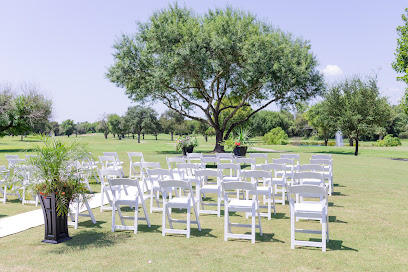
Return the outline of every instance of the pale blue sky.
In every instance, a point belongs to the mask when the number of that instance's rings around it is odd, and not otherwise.
[[[113,63],[112,46],[116,38],[123,33],[132,33],[136,31],[136,21],[146,21],[154,11],[167,6],[170,1],[40,1],[27,1],[2,0],[0,4],[0,84],[9,83],[16,85],[22,82],[32,82],[38,85],[54,102],[53,119],[60,122],[69,118],[77,122],[86,121],[95,122],[104,112],[123,114],[131,103],[122,89],[117,88],[104,77],[107,67]],[[303,0],[239,1],[221,1],[178,1],[199,13],[203,13],[210,8],[231,6],[252,12],[262,19],[311,42],[312,50],[317,56],[320,64],[319,69],[325,71],[340,75],[325,76],[328,81],[336,80],[346,75],[357,74],[367,74],[380,68],[379,83],[382,94],[389,97],[392,103],[396,104],[402,95],[405,85],[395,80],[397,75],[391,68],[396,46],[396,27],[402,23],[401,16],[408,3],[402,0],[384,1],[307,1]],[[162,105],[154,106],[161,114],[165,109]]]

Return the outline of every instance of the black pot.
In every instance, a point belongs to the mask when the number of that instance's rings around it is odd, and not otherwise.
[[[236,146],[233,151],[234,155],[237,156],[245,156],[247,152],[247,147],[245,146]]]
[[[41,241],[48,243],[57,244],[67,240],[71,239],[68,234],[68,228],[67,219],[68,215],[64,215],[58,216],[56,208],[56,198],[55,194],[51,194],[46,196],[39,195],[41,206],[43,211],[45,228],[45,238]]]
[[[183,154],[185,157],[187,154],[188,153],[193,153],[194,146],[192,144],[191,146],[185,147],[182,148]]]

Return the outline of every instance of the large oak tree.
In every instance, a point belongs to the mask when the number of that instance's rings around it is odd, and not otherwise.
[[[311,52],[309,43],[258,19],[252,14],[230,8],[211,10],[201,16],[186,8],[181,8],[176,4],[165,9],[155,12],[146,23],[139,23],[136,34],[122,36],[114,45],[114,63],[108,70],[107,77],[118,86],[125,88],[127,94],[131,99],[141,102],[151,102],[160,101],[173,110],[188,118],[205,123],[215,129],[216,143],[214,151],[222,152],[223,148],[220,144],[235,128],[272,103],[286,104],[315,96],[322,89],[322,75],[316,70],[317,62],[316,57]],[[239,109],[250,105],[253,111],[242,119],[231,122]],[[220,119],[221,113],[229,109],[228,117]]]

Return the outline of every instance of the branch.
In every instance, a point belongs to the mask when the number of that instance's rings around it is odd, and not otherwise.
[[[205,123],[211,125],[208,121],[202,118],[192,116],[184,111],[185,110],[180,110],[172,106],[171,99],[163,95],[161,97],[166,100],[167,100],[167,104],[165,101],[164,103],[166,106],[180,114],[191,119],[199,121],[203,123]]]
[[[200,108],[202,111],[206,112],[204,108],[200,105],[196,103],[191,101],[184,96],[176,89],[170,86],[166,86],[167,88],[172,90],[176,92],[180,97],[189,103]]]
[[[231,125],[227,132],[225,136],[225,139],[228,138],[228,137],[231,132],[235,127],[244,123],[245,122],[256,113],[263,109],[272,103],[278,101],[281,97],[279,96],[271,100],[267,103],[256,110],[250,113],[247,117],[242,120],[235,123]]]

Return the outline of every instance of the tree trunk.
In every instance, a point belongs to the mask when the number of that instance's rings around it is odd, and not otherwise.
[[[327,146],[328,144],[328,139],[324,139],[324,145]]]
[[[380,141],[383,140],[383,135],[379,135],[379,139]]]
[[[24,135],[22,133],[21,135],[21,141],[23,141],[23,139]]]
[[[208,136],[206,135],[204,135],[205,141],[208,142]]]
[[[125,138],[125,136],[126,135],[122,134],[122,138]]]
[[[223,142],[223,131],[215,129],[217,130],[215,130],[216,134],[216,142],[215,147],[213,151],[214,152],[220,153],[224,153],[224,151],[225,153],[224,146],[220,145],[221,142]]]
[[[171,132],[171,141],[173,141],[173,132]]]
[[[122,138],[119,134],[118,136],[118,139],[121,140],[122,140]]]
[[[71,135],[66,135],[69,137]]]
[[[140,132],[138,135],[138,143],[140,143]]]
[[[107,139],[108,133],[104,132],[104,136],[106,140]]]
[[[144,141],[144,139],[145,134],[144,133],[142,135]]]
[[[136,137],[134,136],[136,135],[132,134],[133,139]]]
[[[113,138],[115,138],[115,134],[113,134]]]
[[[352,146],[353,146],[353,139],[350,138],[349,141],[349,145]]]
[[[356,143],[355,148],[355,156],[358,156],[358,135],[357,133],[357,138],[355,140]]]

